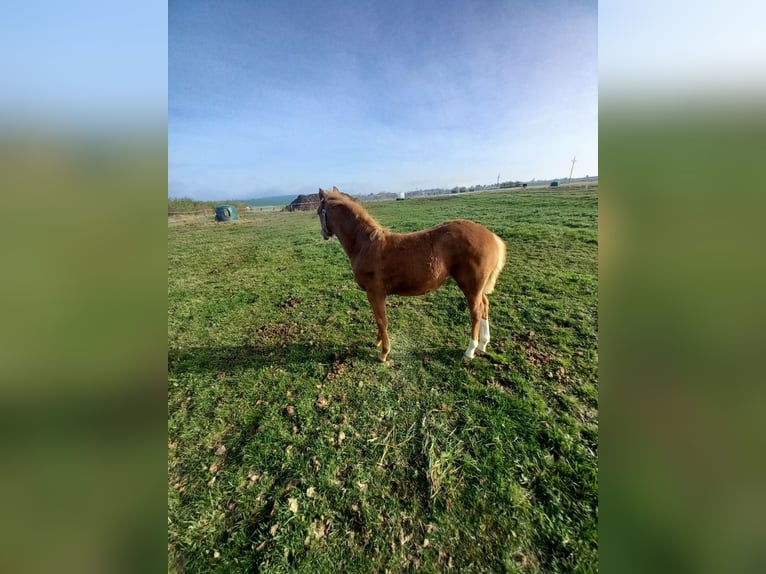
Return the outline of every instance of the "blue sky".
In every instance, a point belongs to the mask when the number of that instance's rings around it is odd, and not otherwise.
[[[168,84],[166,51],[168,39],[166,3],[153,0],[134,0],[128,3],[87,0],[35,0],[26,2],[4,2],[0,24],[0,121],[29,126],[38,125],[80,129],[94,126],[121,127],[127,124],[134,128],[165,121]]]
[[[766,21],[766,4],[749,0],[670,2],[663,0],[644,0],[640,2],[602,2],[599,12],[601,55],[600,60],[601,94],[609,100],[613,98],[641,103],[686,100],[686,105],[713,97],[740,107],[729,100],[732,96],[752,94],[758,97],[757,102],[763,102],[763,92],[766,87],[766,43],[763,39],[763,26]]]
[[[265,2],[170,2],[168,17],[168,194],[214,200],[315,192],[317,188],[334,186],[353,194],[478,184],[506,180],[543,179],[568,175],[572,157],[577,155],[574,176],[597,175],[598,102],[597,9],[596,2],[498,2],[379,1],[319,2],[302,0]]]

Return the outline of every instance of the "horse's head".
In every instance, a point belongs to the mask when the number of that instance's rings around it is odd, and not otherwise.
[[[322,237],[326,240],[330,239],[333,235],[331,220],[331,207],[328,200],[341,193],[340,192],[337,187],[333,187],[333,190],[329,192],[319,188],[319,193],[320,203],[317,210],[320,220]]]

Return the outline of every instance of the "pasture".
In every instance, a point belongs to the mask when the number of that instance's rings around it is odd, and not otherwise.
[[[322,241],[316,212],[263,212],[231,225],[198,220],[168,223],[168,529],[169,572],[280,572],[463,571],[510,572],[597,571],[598,565],[597,516],[598,391],[597,370],[597,191],[558,190],[489,192],[372,203],[365,206],[382,225],[398,232],[416,231],[456,217],[475,220],[498,234],[507,244],[507,263],[489,300],[492,337],[488,352],[467,363],[462,359],[470,331],[465,299],[453,281],[425,297],[388,297],[390,364],[379,363],[374,319],[365,294],[356,287],[348,260],[337,240]]]

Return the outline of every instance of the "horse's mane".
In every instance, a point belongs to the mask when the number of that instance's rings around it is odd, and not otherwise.
[[[386,231],[366,210],[363,206],[350,196],[341,192],[333,195],[330,200],[343,205],[353,214],[361,226],[365,228],[365,233],[369,234],[370,239],[377,239],[382,237]]]

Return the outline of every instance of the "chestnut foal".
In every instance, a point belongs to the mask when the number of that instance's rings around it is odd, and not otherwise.
[[[391,348],[387,332],[386,296],[391,294],[413,296],[429,293],[444,284],[448,277],[452,277],[466,297],[471,319],[471,331],[469,344],[464,356],[472,360],[476,350],[485,351],[490,339],[488,315],[489,303],[486,294],[492,293],[498,276],[505,264],[506,250],[504,242],[486,227],[468,220],[452,220],[422,231],[404,234],[395,233],[381,227],[360,204],[334,187],[332,191],[319,190],[320,203],[318,211],[323,239],[337,237],[350,261],[356,282],[366,293],[373,310],[378,329],[377,345],[381,347],[380,361],[385,362]]]

